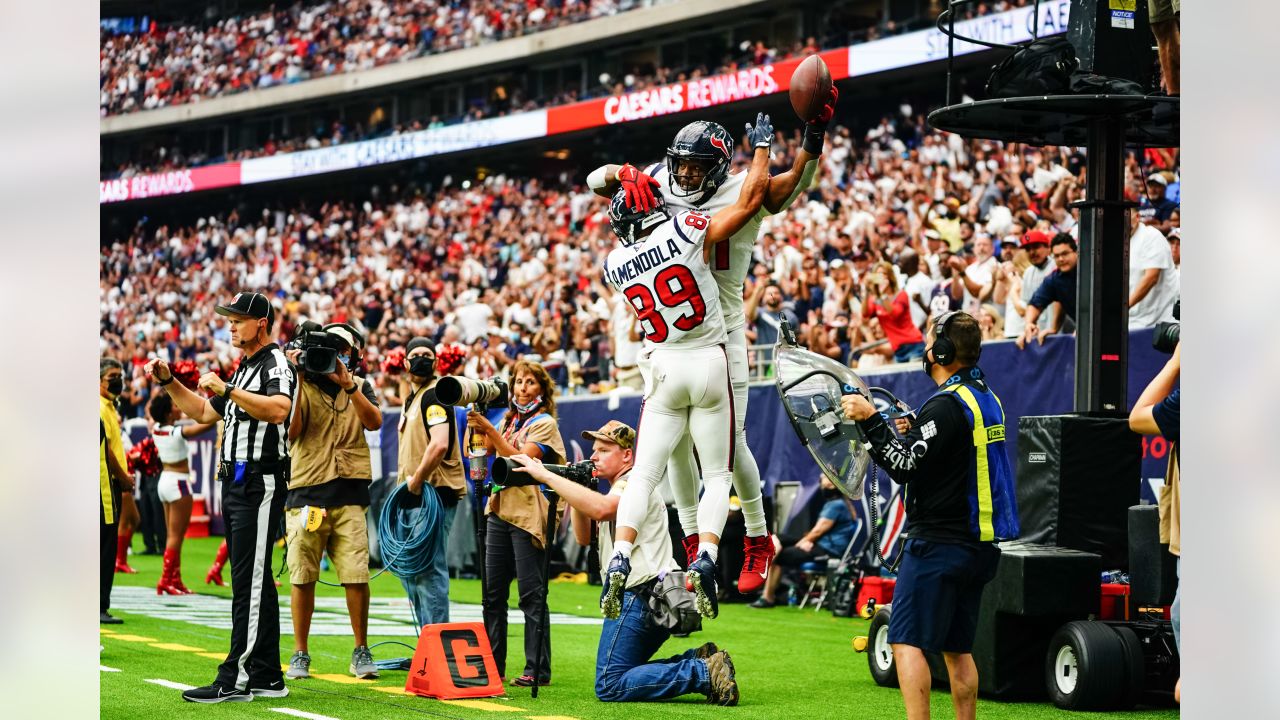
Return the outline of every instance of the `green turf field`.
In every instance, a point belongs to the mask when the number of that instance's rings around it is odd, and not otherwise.
[[[702,633],[686,639],[674,639],[663,648],[674,653],[710,640],[731,652],[737,670],[742,702],[736,708],[709,707],[698,695],[656,704],[606,704],[596,701],[592,690],[598,625],[553,625],[553,678],[535,701],[527,688],[509,688],[507,696],[479,702],[448,703],[401,694],[407,673],[385,670],[377,681],[359,681],[346,673],[352,645],[348,635],[311,637],[312,674],[331,677],[289,682],[291,693],[288,698],[206,706],[183,702],[178,690],[147,682],[156,679],[184,685],[204,685],[211,681],[228,645],[228,632],[177,619],[164,619],[117,609],[112,611],[126,623],[102,628],[101,717],[140,720],[197,717],[242,718],[323,717],[345,720],[394,717],[501,718],[653,718],[656,711],[669,718],[895,718],[904,715],[898,690],[876,687],[867,669],[866,656],[852,652],[850,638],[866,632],[867,622],[784,607],[757,611],[742,605],[727,605]],[[203,585],[203,577],[220,539],[188,540],[184,552],[184,580],[197,592],[229,598],[231,589]],[[598,588],[558,582],[551,586],[551,611],[585,617],[598,617]],[[979,718],[1020,720],[1074,716],[1047,704],[979,701]],[[160,557],[130,557],[138,575],[116,575],[116,587],[145,586],[153,592],[160,569]],[[1123,713],[1089,713],[1087,718],[1176,719],[1177,709],[1160,708]],[[373,599],[404,597],[398,580],[387,573],[373,581]],[[450,596],[454,602],[479,603],[478,581],[453,581]],[[509,672],[522,668],[522,626],[511,625]],[[952,717],[949,695],[936,689],[933,695],[934,718]],[[284,663],[292,653],[292,632],[287,615],[282,620],[281,652]],[[410,649],[386,644],[373,650],[375,659],[409,656]],[[370,644],[391,638],[413,644],[413,638],[381,636],[371,629]],[[341,597],[341,589],[319,586],[320,597]],[[140,603],[139,590],[117,590]],[[288,598],[287,577],[282,577],[281,598]],[[273,562],[278,570],[281,554],[278,548]],[[334,581],[331,571],[323,579]]]

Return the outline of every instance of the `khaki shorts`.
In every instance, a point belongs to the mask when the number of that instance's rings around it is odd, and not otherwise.
[[[319,576],[319,567],[322,554],[326,549],[341,584],[364,584],[369,582],[369,570],[368,535],[365,508],[356,504],[326,508],[326,514],[317,530],[307,531],[301,508],[286,509],[287,543],[287,559],[291,584],[304,584],[316,582]]]
[[[1149,12],[1149,23],[1157,23],[1174,19],[1180,12],[1180,0],[1149,0],[1148,4]]]

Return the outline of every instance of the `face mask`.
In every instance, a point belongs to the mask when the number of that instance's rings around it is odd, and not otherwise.
[[[123,378],[115,378],[107,382],[107,387],[108,393],[112,395],[119,395],[123,392],[124,386]]]
[[[418,356],[410,359],[408,367],[411,374],[421,377],[428,377],[433,374],[435,359],[425,356]]]
[[[523,405],[512,399],[512,404],[519,414],[523,415],[529,413],[538,407],[542,401],[541,394],[528,403]]]
[[[921,359],[923,371],[928,375],[931,376],[931,371],[933,364],[930,358],[930,352],[931,348],[927,348]]]

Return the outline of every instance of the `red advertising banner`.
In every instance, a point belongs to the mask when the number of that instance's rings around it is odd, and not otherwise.
[[[241,184],[241,162],[233,162],[209,166],[109,180],[100,181],[100,204],[185,193]]]
[[[775,64],[765,65],[608,98],[600,98],[564,106],[547,108],[547,131],[549,135],[691,111],[774,94],[788,90],[791,74],[806,57],[796,57]],[[848,47],[820,53],[830,70],[833,81],[848,77]]]

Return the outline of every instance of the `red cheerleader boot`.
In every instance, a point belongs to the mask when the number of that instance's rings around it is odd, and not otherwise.
[[[225,586],[226,584],[223,579],[222,574],[223,568],[227,561],[228,553],[227,542],[224,540],[221,544],[217,552],[215,559],[206,576],[206,584],[213,584],[219,586]]]
[[[156,588],[157,595],[178,595],[183,594],[180,590],[173,585],[174,566],[176,553],[174,551],[166,549],[163,558],[163,566],[162,573]]]
[[[136,574],[136,570],[130,567],[127,563],[127,554],[131,543],[132,533],[126,535],[118,535],[117,540],[117,552],[115,568],[115,572],[120,573]]]
[[[182,595],[193,594],[195,593],[184,585],[181,575],[181,559],[180,552],[175,550],[173,553],[173,566],[170,577],[171,587],[178,589]]]

